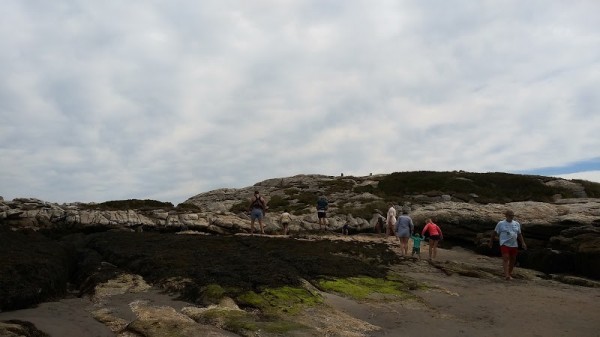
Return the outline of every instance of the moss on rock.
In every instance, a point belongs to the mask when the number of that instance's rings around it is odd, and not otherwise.
[[[415,296],[409,291],[419,286],[413,281],[408,281],[397,276],[393,276],[388,278],[376,278],[365,276],[357,276],[359,277],[339,278],[334,278],[322,279],[318,281],[318,285],[322,290],[330,292],[335,292],[352,298],[356,300],[364,300],[372,298],[377,295],[391,295],[395,298],[412,298]]]

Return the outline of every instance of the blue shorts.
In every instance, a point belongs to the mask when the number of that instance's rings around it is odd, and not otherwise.
[[[262,209],[258,208],[253,208],[250,215],[251,215],[251,220],[257,220],[255,219],[262,220],[263,216],[263,212]]]

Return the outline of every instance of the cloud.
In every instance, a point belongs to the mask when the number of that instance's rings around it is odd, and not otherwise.
[[[413,170],[444,170],[534,172],[600,157],[600,140],[597,135],[600,82],[600,25],[596,17],[600,5],[593,1],[559,3],[505,1],[501,3],[394,1],[287,1],[231,2],[209,1],[82,3],[70,0],[44,3],[8,0],[0,14],[0,172],[0,194],[7,198],[29,196],[57,202],[150,198],[177,203],[212,188],[248,186],[263,179],[306,173],[362,175]],[[597,171],[598,165],[581,172]]]
[[[585,180],[593,182],[600,183],[600,169],[595,171],[574,172],[567,174],[557,175],[555,176],[560,177],[566,179],[574,179]]]

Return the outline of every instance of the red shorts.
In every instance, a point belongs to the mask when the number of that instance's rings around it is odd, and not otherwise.
[[[510,247],[502,245],[500,248],[501,254],[504,255],[513,256],[517,256],[518,250],[518,248],[516,247]]]

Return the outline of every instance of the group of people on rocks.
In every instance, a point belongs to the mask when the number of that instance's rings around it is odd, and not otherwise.
[[[261,196],[259,191],[257,189],[250,201],[248,209],[251,220],[250,234],[254,234],[255,228],[255,222],[258,221],[260,228],[260,233],[265,234],[264,230],[263,219],[268,208],[266,200]],[[326,212],[328,209],[328,201],[324,195],[320,195],[317,201],[317,214],[320,231],[327,227],[327,219]],[[289,232],[289,225],[292,219],[291,215],[287,209],[281,214],[279,220],[282,226],[282,234],[286,236]],[[346,228],[346,232],[350,229]]]
[[[386,219],[386,235],[391,236],[396,236],[400,242],[402,255],[404,256],[408,255],[408,241],[411,237],[413,241],[413,245],[412,256],[416,254],[420,257],[420,246],[425,237],[428,237],[429,245],[429,260],[435,259],[437,255],[437,249],[439,241],[443,239],[443,234],[441,228],[433,222],[431,218],[426,219],[425,225],[420,234],[415,230],[415,226],[406,209],[403,209],[402,214],[396,218],[397,212],[392,202],[390,204]],[[502,259],[504,276],[506,280],[513,280],[513,271],[516,264],[519,246],[526,251],[527,247],[522,231],[520,223],[514,220],[514,212],[509,209],[504,212],[505,218],[497,223],[492,233],[488,245],[491,250],[497,237],[499,243]]]
[[[390,203],[386,219],[386,236],[395,236],[400,242],[402,256],[408,256],[409,239],[412,239],[413,243],[412,256],[417,255],[420,259],[420,249],[421,243],[427,236],[429,243],[429,259],[435,259],[437,255],[437,249],[439,241],[443,239],[442,229],[429,218],[424,222],[426,223],[420,234],[416,229],[412,219],[408,214],[407,210],[403,209],[401,215],[397,217],[397,211],[393,203]]]
[[[396,208],[391,202],[385,218],[380,215],[375,225],[375,233],[383,232],[383,226],[385,220],[385,236],[395,236],[400,242],[402,256],[408,256],[409,238],[413,241],[411,256],[417,255],[420,259],[420,252],[421,242],[427,238],[429,243],[428,257],[429,261],[437,257],[437,248],[439,243],[443,238],[442,229],[429,218],[425,220],[425,225],[420,233],[416,230],[412,219],[404,207],[402,213],[398,216]],[[503,265],[504,278],[511,281],[520,242],[522,249],[528,249],[521,231],[521,224],[514,219],[514,211],[506,210],[504,219],[497,223],[489,241],[489,247],[492,248],[493,244],[498,236]],[[249,205],[249,210],[251,221],[251,235],[255,231],[254,223],[258,221],[261,234],[264,234],[263,217],[268,208],[266,200],[260,195],[259,191],[255,191]],[[327,219],[328,201],[325,196],[321,194],[316,203],[318,221],[320,230],[327,227]],[[282,226],[282,234],[286,236],[289,232],[289,225],[292,219],[287,209],[280,215],[280,222]],[[345,224],[342,228],[342,234],[349,235],[349,225]]]

